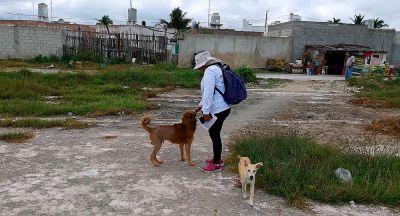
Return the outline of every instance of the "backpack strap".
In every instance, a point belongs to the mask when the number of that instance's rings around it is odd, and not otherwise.
[[[229,69],[229,66],[225,64],[222,66],[220,65],[222,64],[216,64],[221,70],[222,74],[225,87],[226,89],[226,84],[225,77],[223,73],[223,71],[227,66]],[[224,95],[221,90],[220,90],[216,87],[215,86],[214,93],[215,95],[215,90],[219,92],[221,95],[221,96],[225,96]]]
[[[224,96],[224,94],[216,87],[215,86],[215,89],[217,91],[222,95],[220,96]],[[214,95],[215,93],[215,92],[214,90]]]

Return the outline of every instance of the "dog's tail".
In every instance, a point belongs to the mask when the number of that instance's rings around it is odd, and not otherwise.
[[[153,129],[154,128],[152,128],[147,125],[149,125],[151,121],[151,117],[150,115],[147,115],[143,116],[140,120],[140,126],[148,132],[151,133]]]

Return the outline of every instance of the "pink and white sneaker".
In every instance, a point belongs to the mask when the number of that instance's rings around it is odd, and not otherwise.
[[[221,159],[220,158],[219,164],[222,168],[224,165],[224,161]],[[206,162],[208,164],[213,162],[213,159],[207,159]]]
[[[210,163],[206,166],[202,168],[203,172],[209,173],[218,172],[222,171],[222,169],[220,165],[216,165],[212,162]]]

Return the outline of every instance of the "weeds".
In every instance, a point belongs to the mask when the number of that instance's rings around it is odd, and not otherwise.
[[[87,115],[89,116],[93,114],[116,115],[120,113],[131,113],[142,110],[150,106],[144,99],[155,94],[143,89],[143,87],[153,87],[157,88],[170,86],[193,87],[199,87],[201,74],[197,73],[192,70],[180,69],[175,66],[167,65],[157,65],[153,67],[135,67],[131,69],[119,70],[110,70],[91,74],[83,72],[73,73],[44,74],[32,73],[26,69],[19,72],[0,73],[0,111],[0,115],[4,117],[15,116],[44,116],[65,115],[71,112],[75,115]],[[56,100],[51,100],[48,98],[56,98]]]
[[[232,145],[230,157],[226,161],[231,165],[227,166],[234,170],[238,169],[236,155],[247,156],[254,162],[264,162],[264,167],[258,172],[257,183],[258,186],[273,194],[285,197],[292,203],[301,203],[304,198],[308,198],[323,202],[332,203],[337,203],[348,202],[352,200],[358,203],[362,203],[383,204],[391,206],[398,206],[400,203],[400,159],[393,156],[371,156],[351,154],[345,154],[335,149],[319,145],[309,138],[299,136],[294,133],[283,134],[282,132],[277,132],[273,135],[269,136],[259,136],[253,134],[239,139]],[[334,170],[340,167],[347,169],[352,173],[353,179],[352,183],[343,183],[334,176]]]
[[[12,143],[22,143],[33,138],[33,133],[29,132],[10,132],[12,133],[8,133],[0,135],[0,140],[5,142]]]
[[[23,128],[30,127],[36,129],[47,128],[58,127],[62,127],[68,129],[80,129],[92,127],[96,126],[94,123],[90,122],[79,121],[74,119],[56,120],[48,120],[33,118],[30,118],[26,119],[22,119],[14,120],[10,119],[0,120],[0,127],[4,127]]]
[[[257,80],[256,75],[256,71],[253,69],[243,65],[236,69],[235,70],[235,71],[246,83],[251,82],[256,82]]]
[[[28,61],[28,62],[33,63],[54,63],[59,62],[61,61],[61,57],[60,57],[56,55],[52,55],[48,56],[42,55],[40,54],[29,60]]]
[[[400,80],[399,78],[392,80],[385,80],[383,76],[378,74],[370,74],[366,77],[356,77],[349,80],[349,85],[352,86],[362,87],[362,92],[357,95],[360,97],[369,100],[369,102],[365,103],[368,107],[368,104],[377,104],[373,101],[383,102],[381,101],[387,102],[383,105],[386,107],[400,107]]]

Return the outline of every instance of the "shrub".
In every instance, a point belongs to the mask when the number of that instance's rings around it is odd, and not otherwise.
[[[53,54],[49,56],[47,56],[39,54],[40,55],[38,55],[33,58],[29,60],[28,61],[28,62],[35,63],[51,63],[60,62],[61,60],[62,59],[58,56]]]
[[[246,83],[251,82],[255,82],[257,80],[256,75],[256,73],[254,69],[248,67],[243,65],[236,69],[235,71]]]
[[[25,68],[20,70],[19,69],[19,74],[23,76],[31,76],[32,74],[33,73],[29,70]]]

